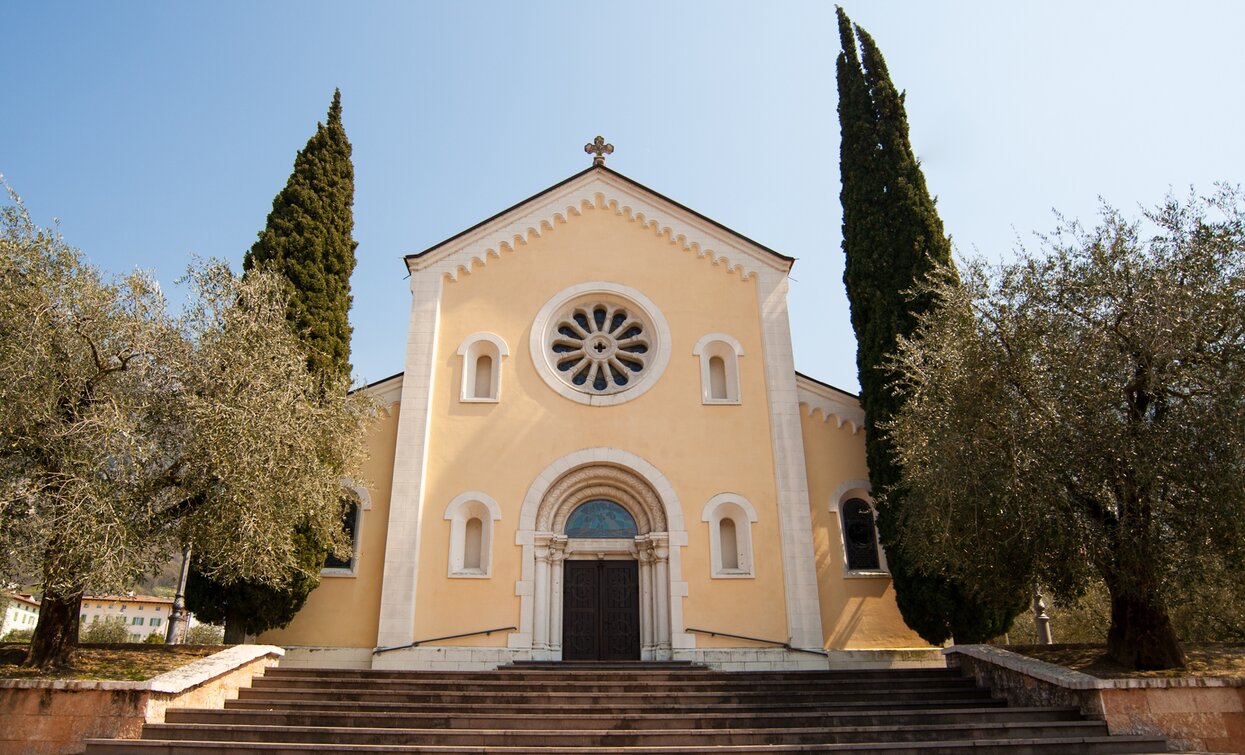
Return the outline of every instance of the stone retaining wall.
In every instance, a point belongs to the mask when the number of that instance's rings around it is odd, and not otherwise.
[[[16,679],[0,680],[0,752],[27,755],[58,755],[84,752],[84,740],[94,738],[138,738],[144,722],[163,722],[165,709],[180,707],[222,707],[224,700],[236,697],[238,688],[248,686],[253,677],[262,676],[265,668],[275,665],[284,652],[280,647],[261,645],[243,645],[233,647],[143,682]]]
[[[948,664],[993,690],[1011,704],[1020,706],[1041,705],[1076,706],[1087,716],[1105,721],[1112,735],[1163,735],[1177,748],[1190,751],[1225,753],[1245,753],[1245,678],[1172,677],[1167,678],[1102,679],[993,647],[982,645],[961,645],[946,649]]]

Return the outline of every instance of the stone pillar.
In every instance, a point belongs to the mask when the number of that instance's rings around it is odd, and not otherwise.
[[[563,576],[563,567],[566,556],[567,537],[563,536],[557,536],[550,542],[550,554],[551,572],[549,596],[550,611],[549,630],[549,646],[556,658],[560,659],[562,642]]]
[[[535,538],[534,546],[535,558],[535,580],[534,588],[535,596],[533,638],[532,650],[535,658],[538,653],[542,655],[548,650],[549,640],[549,609],[550,561],[549,534],[538,534]]]
[[[654,547],[654,599],[655,603],[654,620],[655,627],[654,640],[658,659],[664,660],[671,657],[671,635],[672,631],[669,618],[670,589],[668,573],[668,559],[669,555],[668,538],[664,532],[658,535],[651,535]]]
[[[653,584],[653,552],[646,536],[638,536],[637,541],[639,580],[639,588],[641,655],[642,660],[654,660],[653,628],[654,621]]]

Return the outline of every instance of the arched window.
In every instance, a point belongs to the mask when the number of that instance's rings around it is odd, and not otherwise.
[[[712,356],[709,360],[710,396],[711,400],[725,400],[728,398],[727,389],[727,381],[724,360],[718,356]]]
[[[739,557],[735,524],[733,519],[724,516],[719,523],[720,558],[722,570],[738,570],[740,561]]]
[[[615,502],[604,499],[594,499],[581,504],[571,513],[566,522],[565,533],[567,537],[584,538],[633,538],[639,533],[634,517],[624,508]]]
[[[483,537],[483,524],[480,518],[472,517],[466,521],[465,532],[465,540],[463,566],[465,570],[481,570],[482,543]]]
[[[704,335],[693,348],[693,355],[700,357],[701,370],[702,404],[739,404],[741,400],[738,359],[744,352],[738,341],[729,335],[718,333]]]
[[[467,403],[497,402],[500,396],[501,378],[501,359],[508,355],[508,346],[498,335],[486,332],[478,332],[468,337],[460,346],[456,352],[462,357],[462,370],[460,400]]]
[[[493,362],[492,356],[488,354],[482,354],[476,360],[473,398],[479,399],[496,398],[493,388],[494,377]]]
[[[869,504],[860,498],[852,498],[841,505],[841,513],[843,537],[848,571],[877,571],[881,569],[873,510]]]
[[[500,506],[489,496],[477,490],[458,495],[446,507],[444,518],[450,521],[449,575],[456,578],[487,578],[491,576],[491,547],[493,532],[493,522],[501,519]]]
[[[354,484],[351,480],[343,478],[341,484],[343,488],[341,500],[342,512],[342,529],[351,546],[349,557],[342,558],[330,553],[327,557],[321,571],[322,576],[345,577],[352,577],[356,575],[361,553],[361,537],[363,526],[364,512],[371,509],[370,493],[364,488]]]
[[[709,523],[711,571],[712,578],[750,578],[755,577],[750,525],[758,520],[755,509],[747,499],[732,493],[723,493],[715,496],[707,502],[702,512],[702,521]]]

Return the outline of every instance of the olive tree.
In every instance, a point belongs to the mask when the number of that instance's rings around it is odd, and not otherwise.
[[[346,549],[340,525],[340,479],[357,476],[363,453],[363,432],[373,408],[366,398],[348,394],[345,378],[314,377],[306,368],[306,354],[287,322],[281,281],[268,274],[251,274],[241,281],[221,263],[198,263],[185,277],[191,291],[184,312],[171,315],[156,281],[140,272],[115,280],[103,275],[55,233],[33,224],[17,197],[0,211],[0,574],[39,574],[45,593],[27,664],[42,666],[69,665],[77,639],[79,606],[83,591],[119,591],[140,577],[147,565],[187,543],[212,564],[215,578],[280,581],[296,557],[287,534],[290,522],[305,522],[339,549]]]
[[[1088,230],[1070,222],[1043,239],[1044,255],[1023,251],[1015,264],[962,266],[960,286],[932,279],[928,286],[946,305],[927,312],[915,337],[902,343],[895,364],[906,401],[891,426],[907,489],[915,492],[902,524],[905,546],[932,567],[963,581],[985,600],[1039,582],[1067,601],[1076,598],[1098,577],[1111,596],[1107,655],[1127,668],[1179,668],[1185,661],[1168,612],[1171,605],[1226,573],[1238,574],[1245,551],[1245,215],[1238,192],[1224,187],[1210,199],[1169,200],[1136,222],[1107,207],[1098,226]]]

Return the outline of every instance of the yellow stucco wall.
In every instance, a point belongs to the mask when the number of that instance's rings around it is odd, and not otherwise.
[[[689,585],[684,614],[686,625],[778,639],[787,637],[781,559],[758,558],[756,579],[711,580],[707,524],[700,521],[703,505],[715,494],[732,491],[749,499],[761,516],[752,533],[755,553],[779,552],[774,473],[756,284],[679,248],[611,210],[587,209],[522,246],[444,285],[431,410],[430,448],[416,603],[416,639],[514,625],[519,623],[519,599],[514,595],[521,555],[514,536],[523,499],[538,474],[558,458],[589,447],[611,447],[643,456],[670,480],[681,502],[691,545],[683,550],[683,578]],[[667,319],[672,339],[670,361],[662,377],[643,395],[617,406],[590,407],[568,400],[551,389],[537,373],[528,347],[532,322],[544,304],[566,287],[590,281],[607,281],[632,287],[650,299]],[[456,495],[472,489],[484,491],[500,504],[503,519],[494,526],[492,579],[452,579],[447,576],[450,523],[443,518],[445,507]],[[459,401],[462,364],[456,350],[468,335],[485,330],[503,337],[511,353],[504,360],[499,404],[464,404]],[[710,332],[724,332],[739,340],[746,355],[739,359],[741,406],[702,406],[699,358],[691,354],[697,339]],[[503,645],[505,635],[473,638],[477,645]],[[698,637],[698,645],[716,644]]]
[[[363,470],[371,500],[371,509],[362,513],[356,577],[323,576],[319,587],[312,592],[303,608],[286,628],[263,633],[257,641],[278,645],[312,645],[342,647],[375,647],[378,626],[394,454],[400,405],[396,402],[384,407],[369,433],[369,458]]]
[[[853,433],[850,422],[839,426],[833,416],[827,423],[820,409],[810,414],[806,406],[801,406],[801,419],[808,473],[810,504],[823,633],[827,649],[857,649],[929,647],[903,621],[896,604],[891,579],[884,577],[850,577],[846,575],[840,516],[831,512],[831,495],[846,481],[868,479],[863,430]],[[846,497],[859,497],[870,500],[866,489],[844,491]]]

